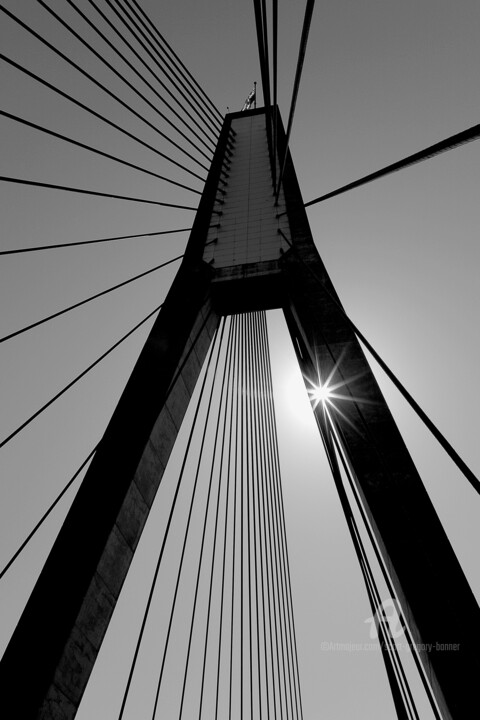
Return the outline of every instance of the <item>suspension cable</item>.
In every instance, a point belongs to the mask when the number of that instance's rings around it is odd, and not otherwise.
[[[244,395],[245,401],[246,423],[245,429],[246,471],[245,481],[246,489],[246,507],[247,541],[248,615],[248,641],[249,655],[248,659],[249,669],[250,704],[250,717],[253,717],[253,640],[252,617],[252,555],[251,522],[251,503],[250,499],[252,478],[251,465],[252,442],[251,435],[252,426],[251,419],[251,387],[250,383],[251,377],[250,359],[249,355],[251,342],[250,338],[251,332],[251,314],[246,314],[245,319],[246,331],[245,354],[246,365],[245,366],[245,388]]]
[[[265,69],[266,78],[268,79],[267,90],[268,90],[265,103],[266,107],[267,133],[267,141],[269,150],[273,184],[273,189],[275,191],[277,166],[275,154],[274,142],[272,128],[274,121],[272,121],[273,113],[272,114],[271,93],[270,68],[268,36],[268,21],[266,5],[266,0],[261,0],[261,9],[263,32],[263,45]],[[276,108],[275,115],[276,117]]]
[[[211,492],[213,481],[213,474],[211,472],[208,487],[208,493],[206,503],[205,515],[202,532],[202,537],[199,558],[194,597],[190,626],[188,646],[183,680],[181,700],[179,714],[179,720],[181,720],[184,704],[185,694],[189,665],[192,641],[196,612],[201,571],[203,556],[210,503]],[[212,383],[212,390],[207,409],[203,435],[202,436],[201,448],[197,465],[197,474],[199,471],[203,448],[213,396],[214,381],[218,364],[218,360],[220,355],[220,349],[219,349],[216,366]],[[225,318],[223,318],[222,327],[222,334],[226,326]],[[220,347],[222,341],[220,337]]]
[[[74,477],[70,480],[54,502],[25,540],[4,569],[0,572],[0,580],[13,562],[14,562],[42,525],[61,498],[69,488],[74,480],[99,447],[99,442],[94,449],[77,471]],[[168,398],[176,382],[188,360],[211,314],[210,310],[206,315],[181,363],[178,368],[175,376],[165,394],[165,403]]]
[[[475,140],[480,137],[480,124],[471,127],[466,130],[451,136],[403,159],[337,189],[305,203],[304,207],[308,207],[356,188],[380,178],[396,172],[404,168],[406,168]]]
[[[276,188],[277,151],[278,153],[278,114],[277,110],[278,100],[277,94],[278,88],[278,0],[272,0],[272,21],[273,29],[272,33],[273,37],[272,45],[273,59],[272,58],[273,70],[273,132],[274,184]]]
[[[254,545],[256,589],[257,645],[258,680],[259,690],[259,717],[262,718],[261,673],[260,617],[259,587],[260,585],[263,637],[263,650],[265,670],[265,683],[266,717],[270,716],[268,669],[264,581],[263,546],[260,507],[260,495],[259,486],[261,481],[262,461],[262,449],[259,416],[260,390],[259,365],[259,345],[257,339],[257,327],[258,313],[253,313],[251,320],[251,363],[253,380],[251,394],[253,409],[253,435],[255,439],[255,460],[252,472],[252,490]],[[260,583],[258,579],[258,564],[259,569]]]
[[[219,335],[217,331],[211,344],[205,371],[194,416],[191,427],[177,482],[174,496],[171,504],[168,519],[154,573],[134,653],[119,713],[118,720],[122,719],[131,684],[149,613],[163,556],[171,525],[178,496],[182,481],[186,463],[203,397],[211,362]],[[215,367],[215,375],[218,364],[220,350],[218,350]],[[211,401],[214,384],[212,381],[209,403],[209,409]],[[220,335],[219,349],[221,346],[221,333]],[[222,334],[224,327],[222,326]]]
[[[31,186],[64,191],[74,193],[88,195],[98,197],[102,197],[146,204],[151,204],[166,207],[195,211],[198,209],[194,207],[162,202],[153,200],[97,191],[69,186],[29,180],[21,178],[17,178],[6,176],[0,176],[0,181]]]
[[[10,18],[66,62],[103,91],[109,96],[130,112],[158,134],[165,140],[174,146],[181,152],[186,155],[194,162],[208,172],[208,168],[199,161],[191,154],[162,132],[155,124],[150,122],[142,113],[136,111],[126,102],[110,90],[102,83],[93,77],[90,73],[85,70],[77,63],[70,58],[11,12],[1,5],[0,10]],[[38,2],[43,2],[43,0],[38,0]]]
[[[240,507],[240,718],[243,718],[244,656],[244,572],[245,563],[244,556],[244,503],[244,481],[245,475],[244,464],[244,449],[245,405],[245,339],[246,335],[245,328],[245,316],[241,314],[241,368],[240,385],[241,399],[240,422],[240,473],[239,477]]]
[[[217,660],[216,683],[215,710],[215,720],[218,720],[220,678],[222,645],[225,583],[226,573],[227,539],[228,531],[229,511],[231,480],[231,474],[233,451],[233,430],[235,398],[235,382],[238,359],[238,317],[233,315],[231,319],[233,336],[232,347],[229,361],[231,362],[230,389],[230,406],[228,446],[226,467],[227,467],[225,521],[222,557],[222,576],[220,606],[219,633]],[[233,561],[234,563],[235,549],[235,544],[233,539]],[[233,631],[233,618],[232,623],[231,631]]]
[[[275,412],[269,343],[265,312],[262,316],[263,334],[263,342],[265,347],[267,376],[269,392],[270,410],[272,417],[272,421],[276,475],[277,502],[279,509],[280,525],[281,531],[280,536],[284,559],[285,587],[288,592],[287,598],[288,622],[292,663],[292,671],[297,719],[300,707],[300,715],[303,720],[303,713],[296,637],[295,618],[294,612],[287,538],[280,464],[278,440]]]
[[[139,238],[178,233],[185,232],[189,232],[192,228],[181,228],[183,229],[160,231],[146,233],[118,236],[66,243],[61,243],[41,246],[18,248],[16,249],[0,251],[0,255],[11,255],[25,253],[36,252],[42,250],[64,248],[95,244],[115,241],[125,239]]]
[[[196,491],[198,486],[199,472],[200,465],[203,452],[207,421],[205,421],[204,430],[201,447],[197,463],[197,468],[193,484],[192,493],[187,519],[185,531],[183,535],[183,541],[181,554],[177,572],[177,576],[172,604],[171,605],[170,615],[166,637],[163,647],[163,653],[157,685],[155,699],[152,714],[152,720],[155,720],[158,703],[169,645],[175,612],[184,559],[196,495]],[[217,357],[217,366],[218,364],[219,354]],[[211,392],[213,393],[213,384]]]
[[[272,628],[272,600],[270,590],[270,576],[269,569],[273,568],[271,556],[268,551],[268,541],[266,507],[266,485],[269,468],[269,458],[267,458],[265,450],[268,452],[266,405],[266,394],[264,384],[264,375],[263,354],[259,353],[257,358],[258,370],[258,381],[259,419],[261,446],[264,450],[261,456],[261,480],[260,484],[262,520],[260,538],[261,544],[263,536],[265,559],[265,572],[267,595],[268,625],[269,629],[270,660],[272,680],[273,717],[277,718],[277,703],[275,679],[274,642],[274,633],[276,642],[276,626],[275,617]],[[261,349],[258,321],[256,331],[256,341]],[[280,699],[280,717],[283,717],[283,713]],[[280,679],[278,672],[277,683],[280,689]],[[279,661],[277,656],[277,669],[279,669]]]
[[[2,53],[0,53],[0,59],[45,87],[94,116],[144,147],[148,149],[189,174],[205,183],[205,178],[204,178],[172,158],[162,152],[153,146],[99,113],[79,100],[34,73],[28,69]]]
[[[183,254],[172,259],[119,283],[89,297],[41,319],[7,335],[0,337],[0,343],[1,343],[20,335],[53,319],[71,311],[86,304],[115,290],[125,286],[162,268],[183,258]]]
[[[210,147],[186,122],[182,117],[165,99],[144,76],[115,46],[108,38],[86,14],[74,4],[72,0],[65,0],[101,38],[146,85],[152,92],[173,114],[179,121],[186,125],[198,141],[208,150],[212,153],[214,148]],[[173,122],[154,105],[149,101],[147,97],[136,88],[133,84],[129,82],[121,72],[117,71],[111,63],[110,63],[87,42],[56,14],[54,13],[45,5],[44,0],[37,0],[43,6],[60,22],[86,47],[98,58],[138,96],[147,104],[169,125],[177,132],[201,154],[207,159],[210,159],[191,139],[180,130],[177,125]],[[105,16],[95,5],[91,0],[89,1],[105,19]],[[113,24],[109,23],[121,39],[123,36],[118,32]],[[159,80],[162,87],[173,97],[166,86]],[[135,53],[134,49],[130,49]]]
[[[403,718],[410,714],[407,699],[400,678],[398,669],[393,661],[394,646],[387,641],[389,630],[388,624],[378,612],[380,606],[378,590],[364,546],[343,484],[333,444],[332,434],[328,429],[328,423],[331,419],[324,405],[321,418],[317,416],[322,437],[335,484],[354,548],[363,576],[373,615],[377,617],[385,632],[384,637],[385,642],[382,646],[382,655],[386,666],[387,676],[389,681],[393,699],[399,718]],[[388,652],[392,653],[391,658]]]
[[[97,444],[85,459],[72,477],[53,501],[37,523],[0,572],[0,580],[1,580],[41,527],[50,515],[54,509],[73,484],[79,475],[88,463],[93,457],[98,448],[100,443]]]
[[[270,362],[268,344],[268,337],[266,330],[265,318],[262,318],[263,342],[265,357],[265,368],[267,383],[267,396],[270,416],[271,438],[271,447],[273,462],[272,485],[272,500],[275,513],[275,522],[277,530],[277,543],[280,572],[280,580],[284,634],[285,656],[286,654],[288,683],[291,715],[293,718],[293,698],[292,683],[295,689],[295,677],[293,663],[292,635],[287,590],[287,580],[285,547],[283,541],[281,507],[283,503],[281,499],[279,488],[280,482],[280,470],[278,454],[278,445],[276,433],[276,424],[273,397],[273,390],[270,373]],[[298,708],[296,703],[297,715],[298,719]]]
[[[381,634],[382,652],[385,650],[385,655],[389,655],[390,663],[394,674],[397,687],[403,702],[403,708],[410,718],[414,720],[420,720],[418,714],[412,694],[391,630],[385,611],[382,605],[381,597],[374,577],[372,569],[367,559],[365,548],[361,540],[357,524],[354,522],[354,531],[360,546],[361,555],[363,559],[362,564],[366,582],[371,592],[375,609],[375,613],[379,616]]]
[[[74,385],[131,335],[161,309],[163,303],[158,306],[122,337],[96,360],[77,376],[61,390],[57,394],[41,407],[4,439],[0,443],[0,449],[4,446],[22,430],[26,427],[36,418]]]
[[[338,437],[337,430],[329,411],[327,410],[332,431],[332,438],[338,454],[341,460],[345,475],[347,479],[353,495],[372,548],[373,549],[391,598],[393,599],[397,606],[397,610],[402,629],[406,636],[420,677],[425,691],[436,719],[441,720],[432,691],[423,666],[419,658],[413,638],[405,619],[383,557],[380,552],[360,497],[352,477],[352,473],[349,467]]]
[[[287,160],[289,143],[297,99],[301,77],[305,57],[308,38],[315,0],[307,0],[301,38],[293,89],[290,109],[287,127],[284,155],[279,176],[276,193],[276,200],[278,198]]]
[[[236,372],[234,393],[235,401],[235,426],[234,441],[235,445],[234,456],[234,484],[233,495],[234,499],[233,510],[232,551],[232,572],[231,595],[230,636],[229,673],[229,687],[228,720],[232,720],[233,675],[234,620],[235,616],[235,608],[236,550],[238,544],[237,531],[237,513],[239,484],[239,455],[238,450],[239,446],[240,416],[240,397],[241,387],[240,383],[241,367],[241,328],[240,317],[236,314],[235,321],[237,334],[236,335],[237,350],[236,357]]]
[[[267,68],[267,60],[265,43],[266,33],[265,25],[266,19],[263,15],[262,9],[261,0],[253,0],[254,7],[257,41],[261,74],[265,107],[270,105],[270,81]]]
[[[132,3],[125,2],[128,6],[134,5],[153,30],[155,35],[160,39],[162,43],[168,50],[171,55],[175,60],[177,64],[182,70],[189,84],[198,91],[208,103],[207,107],[213,115],[213,110],[221,122],[222,116],[209,97],[184,64],[167,41],[136,0],[132,0]]]
[[[193,188],[168,178],[155,172],[103,151],[99,149],[69,137],[6,111],[0,110],[0,115],[31,128],[91,152],[146,174],[196,194],[201,195],[202,192]]]
[[[304,262],[303,258],[299,255],[295,247],[280,229],[280,233],[299,260],[305,266],[312,276],[322,287],[353,331],[372,355],[395,386],[400,392],[433,435],[475,490],[480,494],[480,482],[474,474],[444,436],[426,414],[412,396],[403,385],[345,312],[342,306],[321,280],[310,266]]]
[[[293,601],[287,538],[282,485],[281,480],[280,464],[277,429],[275,415],[275,411],[270,356],[269,341],[265,314],[263,315],[264,335],[264,341],[266,349],[267,359],[267,374],[270,391],[270,397],[271,409],[273,420],[274,442],[277,473],[277,482],[282,533],[282,545],[284,549],[285,556],[286,586],[288,590],[287,607],[289,607],[289,628],[292,636],[291,645],[293,648],[295,657],[294,662],[296,671],[294,675],[294,685],[300,708],[300,715],[303,720],[303,712],[298,659],[295,622],[295,616],[293,606]],[[298,716],[298,705],[297,707],[297,718]]]
[[[189,104],[206,127],[217,136],[221,125],[200,96],[198,100],[198,92],[195,87],[186,85],[179,69],[175,67],[175,61],[172,63],[159,43],[157,38],[150,28],[132,5],[125,1],[126,7],[116,4],[111,0],[104,0],[112,11],[161,72],[178,91],[182,98]],[[120,11],[126,16],[123,16]]]
[[[360,565],[373,617],[377,617],[378,626],[376,626],[380,648],[389,684],[393,702],[398,720],[416,720],[412,715],[411,706],[416,714],[416,707],[409,705],[407,691],[410,687],[403,684],[402,679],[403,668],[400,663],[397,650],[392,636],[387,617],[383,609],[381,599],[368,566],[361,560]],[[354,534],[359,537],[358,531]]]
[[[270,84],[268,54],[268,48],[266,47],[267,37],[267,18],[263,11],[265,7],[265,0],[253,0],[255,17],[256,31],[263,92],[266,111],[266,124],[268,148],[272,171],[272,176],[275,176],[276,166],[273,150],[271,119],[271,107]]]
[[[203,658],[201,690],[198,717],[202,717],[208,645],[210,625],[212,597],[216,554],[219,514],[222,485],[222,475],[226,436],[229,392],[229,380],[231,372],[232,354],[233,324],[230,319],[229,330],[221,389],[218,409],[218,413],[210,471],[210,482],[213,478],[220,427],[222,423],[222,435],[221,446],[219,455],[220,459],[218,474],[218,486],[216,503],[214,528],[208,599],[207,617]],[[222,406],[223,404],[223,420],[222,418]],[[223,401],[225,395],[225,403]]]
[[[267,517],[271,576],[272,600],[274,615],[274,623],[277,669],[280,716],[283,719],[283,706],[285,710],[285,714],[288,718],[288,696],[286,682],[285,662],[283,648],[283,636],[281,618],[278,562],[278,535],[275,535],[275,527],[274,498],[272,478],[275,471],[272,436],[272,419],[269,402],[269,389],[267,379],[265,356],[265,349],[262,345],[262,360],[263,410],[265,422],[265,445],[267,449],[268,469],[265,480],[265,496],[264,503],[267,507]],[[282,702],[282,688],[283,690],[283,705]]]
[[[209,131],[202,127],[199,123],[188,111],[175,96],[168,87],[152,69],[151,67],[135,49],[132,45],[107,16],[98,6],[95,0],[88,0],[89,2],[108,25],[125,44],[128,48],[142,64],[146,68],[159,84],[182,109],[190,120],[211,143],[213,142]],[[128,28],[133,36],[133,31],[130,25],[127,25],[114,6],[110,5],[111,8],[120,19]],[[172,109],[175,114],[182,123],[191,129],[190,125],[179,115]],[[187,97],[180,92],[189,105],[196,110],[195,106],[192,105],[192,101]],[[192,129],[192,132],[200,141],[200,137]],[[151,84],[144,80],[147,85],[151,88]],[[168,78],[168,75],[163,68],[164,73]],[[204,145],[210,149],[210,147],[204,143]],[[161,98],[163,103],[165,101]],[[218,134],[216,130],[214,132]]]

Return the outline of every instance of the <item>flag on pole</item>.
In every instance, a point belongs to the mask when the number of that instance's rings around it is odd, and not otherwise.
[[[246,99],[244,104],[241,111],[245,111],[251,109],[251,108],[256,106],[256,87],[253,87],[255,88],[251,91]]]

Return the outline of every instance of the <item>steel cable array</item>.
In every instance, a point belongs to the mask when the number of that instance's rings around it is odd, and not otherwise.
[[[28,535],[0,572],[0,579],[1,579],[27,546],[62,498],[91,459],[100,445],[101,440],[89,454],[68,482],[56,497]],[[207,313],[194,338],[191,346],[185,355],[182,362],[179,367],[166,394],[166,398],[168,398],[177,380],[188,361],[195,347],[197,341],[203,331],[211,313]],[[150,314],[144,321],[149,320]],[[96,363],[91,367],[95,367]]]
[[[170,179],[153,171],[135,164],[94,147],[37,124],[19,116],[0,109],[0,115],[18,123],[26,126],[53,137],[111,160],[176,186],[194,193],[201,195],[201,191]]]
[[[198,100],[212,118],[216,124],[218,129],[220,129],[222,120],[222,116],[211,100],[173,49],[152,21],[144,11],[136,0],[122,0],[129,10],[128,13],[122,8],[127,15],[130,25],[140,29],[135,17],[139,20],[142,27],[146,29],[148,34],[154,40],[154,45],[159,51],[160,56],[166,63],[170,71],[174,72],[176,81],[180,83],[185,90],[190,95],[196,95]],[[107,4],[112,8],[112,0],[106,0]],[[142,30],[141,35],[145,37]]]
[[[163,606],[164,630],[155,643],[161,652],[151,719],[167,714],[171,717],[238,717],[235,707],[253,717],[303,718],[302,711],[282,494],[265,317],[264,312],[222,318],[205,363],[179,471],[160,484],[158,504],[165,493],[173,494],[159,539],[160,547],[144,611],[139,619],[139,629],[118,718],[124,717],[132,683],[153,616]],[[162,605],[156,602],[161,578],[173,592],[162,590]],[[166,676],[173,662],[176,681],[174,688]],[[183,645],[187,653],[177,654]]]
[[[106,357],[160,310],[163,304],[163,302],[153,310],[130,330],[111,346],[99,357],[84,370],[58,392],[48,401],[44,404],[19,426],[0,442],[0,448],[2,448],[25,428],[35,419],[41,414],[74,385],[102,361]]]
[[[203,178],[195,171],[106,116],[100,108],[90,107],[79,99],[2,53],[0,58],[7,66],[95,118],[166,161],[179,170],[187,173],[203,182]],[[0,113],[7,120],[72,146],[78,150],[89,152],[127,168],[167,183],[180,189],[199,195],[201,191],[176,180],[82,141],[4,109]],[[85,77],[90,82],[125,108],[162,137],[164,141],[171,142],[168,137],[84,69],[14,13],[2,6],[0,10],[10,20]],[[45,244],[29,247],[15,247],[0,250],[1,255],[15,255],[62,248],[84,246],[187,232],[190,228],[165,229],[149,232],[126,233],[86,240]],[[114,198],[124,201],[144,203],[183,210],[196,208],[176,203],[163,203],[159,200],[138,198],[124,194],[102,192],[96,190],[2,175],[1,181],[5,182],[59,190],[104,198]],[[50,406],[154,315],[161,309],[159,305],[116,342],[106,351],[0,442],[0,448],[4,446]],[[126,285],[180,259],[183,255],[178,256],[119,283],[3,337],[2,341],[12,338]],[[0,573],[0,578],[4,576],[53,511],[93,456],[96,447],[88,456],[42,516]],[[213,148],[218,130],[208,123],[204,129],[196,121],[191,127],[193,135],[206,147]],[[43,2],[37,3],[53,16],[103,63],[102,56]],[[191,117],[183,101],[194,107],[189,90],[181,92],[182,99],[178,100],[177,94],[167,91],[180,109],[184,110],[187,117]],[[175,148],[197,164],[201,163],[177,143]],[[167,104],[168,109],[178,121],[186,122],[172,106]],[[200,128],[202,135],[212,144],[208,147],[202,138],[193,131],[193,125]],[[125,80],[112,65],[108,66],[120,79]],[[150,88],[165,105],[163,99],[150,83]],[[132,64],[116,50],[117,56],[123,59],[133,69]],[[177,127],[163,114],[165,120],[177,131]],[[132,53],[141,61],[140,55],[130,46]],[[145,98],[150,107],[158,113],[158,109]],[[156,80],[167,90],[157,73]],[[182,138],[197,147],[185,134]],[[171,70],[175,72],[175,61],[170,63]],[[99,33],[100,37],[108,44],[107,38]],[[82,12],[82,16],[88,24],[88,19]],[[136,88],[130,86],[136,94]]]
[[[84,103],[70,95],[35,73],[2,53],[0,53],[0,59],[9,65],[65,99],[84,110],[103,122],[156,154],[182,170],[202,181],[206,180],[192,170],[183,165],[164,153],[154,146],[140,138],[98,112]]]
[[[120,79],[139,97],[187,142],[193,146],[206,160],[211,160],[211,154],[207,155],[203,150],[199,149],[195,142],[188,137],[172,120],[161,111],[134,85],[108,61],[89,43],[67,23],[42,0],[36,0],[43,7],[67,30],[85,47]],[[165,104],[178,120],[184,122],[182,118],[178,113],[160,94],[122,54],[85,14],[70,0],[66,0],[69,4],[101,38],[106,45],[111,48],[123,61],[149,88],[161,102]],[[165,139],[196,162],[198,161],[170,138],[162,134]],[[193,135],[212,152],[214,151],[192,130]]]
[[[231,717],[238,702],[243,716],[246,707],[250,716],[303,719],[297,648],[266,322],[264,312],[222,319],[208,356],[190,432],[169,515],[118,718],[123,716],[148,620],[169,534],[178,513],[176,502],[185,485],[186,468],[196,451],[194,478],[153,708],[152,720],[160,710],[162,685],[187,550],[190,543],[198,490],[203,482],[208,488],[199,555],[194,597],[178,713],[188,715],[192,694],[191,661],[195,641],[200,647],[201,684],[195,700],[198,717]],[[106,4],[177,91],[200,121],[195,118],[93,0],[89,3],[197,128],[207,143],[78,7],[70,0],[69,4],[207,150],[213,150],[222,117],[135,0]],[[385,617],[380,617],[380,629],[386,650],[384,658],[398,714],[419,719]],[[479,125],[306,204],[314,204],[479,137]],[[207,170],[201,162],[6,8],[0,8],[6,15],[192,161]],[[202,177],[187,167],[4,55],[0,56],[6,63],[201,181]],[[196,194],[201,191],[6,111],[0,111],[3,117]],[[288,123],[286,150],[276,183],[276,123],[268,125],[274,186],[278,197],[283,174],[314,1],[308,0]],[[105,65],[203,157],[211,158],[131,83],[89,43],[42,0],[36,1]],[[348,499],[344,511],[374,614],[380,606],[380,596]],[[265,103],[270,113],[270,80],[266,1],[254,0]],[[2,176],[1,181],[189,210],[194,207],[31,180]],[[355,494],[332,419],[326,416],[323,438],[341,499],[346,497],[338,459]],[[2,256],[174,233],[186,230],[167,230],[0,251]],[[4,341],[115,290],[184,257],[180,255],[0,339]],[[160,309],[161,304],[4,440],[1,448]],[[96,452],[95,447],[0,573],[2,578]],[[277,102],[277,38],[278,6],[273,2],[273,103]],[[195,434],[200,412],[203,431],[199,446]],[[205,629],[200,643],[195,629],[203,621]],[[213,549],[204,564],[205,549],[210,544]],[[202,403],[210,382],[207,408]],[[346,318],[362,341],[367,342],[350,321]],[[203,581],[208,589],[199,601]],[[478,491],[478,480],[467,475]],[[218,410],[216,422],[208,420]],[[421,672],[427,693],[431,691]],[[171,388],[182,371],[179,367]]]
[[[158,83],[184,112],[189,119],[212,145],[206,145],[213,153],[215,141],[218,135],[218,128],[213,127],[207,123],[208,129],[202,127],[199,123],[176,96],[161,79],[159,75],[153,71],[152,67],[146,62],[130,43],[93,0],[88,0],[92,6],[114,32],[126,44],[128,48],[149,72]],[[181,96],[186,103],[198,116],[205,123],[197,106],[188,95],[184,93],[178,85],[177,78],[170,75],[165,68],[160,65],[156,57],[149,49],[138,34],[133,32],[132,25],[125,21],[125,20],[119,12],[117,7],[110,2],[107,3],[111,9],[140,45],[158,68],[160,72],[163,72],[168,80],[179,92]],[[190,124],[168,105],[177,118],[190,129]],[[152,85],[141,76],[143,81],[150,87]],[[199,139],[199,137],[192,129],[192,133]]]
[[[7,9],[0,6],[0,10],[27,32],[55,54],[76,70],[98,88],[137,118],[166,141],[172,145],[180,152],[198,165],[204,170],[208,171],[208,167],[201,162],[164,133],[153,123],[148,120],[142,113],[136,110],[130,105],[113,92],[104,84],[95,78],[92,74],[85,70],[76,62],[61,51],[13,13]],[[119,76],[128,84],[125,78]],[[66,25],[67,29],[71,29]]]
[[[123,165],[169,183],[182,189],[200,194],[199,190],[187,186],[171,178],[166,177],[100,149],[45,127],[18,115],[2,110],[1,114],[5,118],[70,144],[82,150],[86,150]],[[170,162],[200,179],[196,173],[98,112],[5,55],[1,55],[1,59],[11,67],[30,77],[65,99],[81,108]],[[196,210],[189,206],[112,193],[3,175],[0,179],[4,182],[26,185],[106,198],[113,198],[125,201],[144,203],[185,210]],[[128,110],[145,122],[144,118],[74,61],[67,56],[14,13],[2,6],[0,10],[13,22],[24,31],[40,42],[111,97],[119,102]],[[185,231],[181,230],[163,230],[149,233],[127,234],[68,243],[54,243],[33,247],[15,248],[0,251],[1,255],[10,255],[34,252],[44,249],[53,249],[110,242],[115,240],[163,235]],[[155,271],[184,256],[180,255],[148,270],[59,311],[4,336],[2,341],[12,338],[65,313],[89,302]],[[103,57],[42,0],[37,0],[39,4],[103,62]],[[87,369],[11,434],[3,440],[0,446],[5,444],[86,373]],[[100,37],[112,47],[112,43],[100,32]],[[214,142],[215,138],[210,132],[203,131]],[[84,13],[80,13],[85,21],[93,26]],[[131,333],[127,333],[113,348],[117,346]],[[108,64],[111,70],[121,77],[115,68]],[[153,129],[167,139],[157,128],[150,124]],[[177,104],[182,108],[182,102],[175,97]],[[117,56],[124,57],[117,50]],[[185,152],[179,145],[178,150]],[[197,161],[187,153],[190,159]],[[89,369],[96,365],[97,360]]]

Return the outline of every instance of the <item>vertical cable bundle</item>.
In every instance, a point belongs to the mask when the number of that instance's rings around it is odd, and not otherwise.
[[[206,718],[276,717],[295,720],[303,718],[278,450],[265,312],[223,318],[210,350],[179,471],[158,492],[171,494],[168,517],[161,533],[160,550],[118,718],[123,718],[136,667],[154,615],[160,612],[162,632],[156,639],[158,669],[151,717]]]

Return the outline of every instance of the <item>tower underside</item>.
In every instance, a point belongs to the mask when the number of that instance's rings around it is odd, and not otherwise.
[[[336,400],[335,424],[346,457],[415,643],[433,649],[420,655],[444,718],[466,719],[476,705],[476,683],[480,669],[475,646],[479,635],[479,609],[467,582],[355,336],[343,314],[339,300],[313,242],[292,162],[289,157],[283,183],[276,205],[264,109],[227,115],[190,237],[185,258],[10,643],[0,667],[3,686],[15,697],[18,718],[69,718],[74,717],[197,380],[204,358],[222,315],[283,307],[302,373],[313,381],[332,374],[332,384],[341,383],[349,401]],[[457,653],[434,650],[452,644],[459,647]],[[22,692],[25,674],[29,676],[30,693]],[[284,137],[279,127],[279,155]]]

